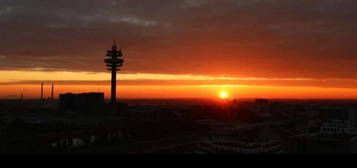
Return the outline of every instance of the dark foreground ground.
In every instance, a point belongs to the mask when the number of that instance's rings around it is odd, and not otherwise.
[[[344,108],[357,107],[357,100],[276,100],[266,105],[267,109],[272,115],[268,118],[249,121],[235,121],[242,118],[246,114],[265,109],[264,105],[252,103],[240,104],[236,107],[244,115],[238,116],[232,121],[223,121],[222,125],[213,123],[203,124],[197,121],[204,119],[228,119],[223,117],[227,109],[233,110],[221,102],[210,100],[125,100],[130,104],[126,115],[118,115],[98,112],[97,114],[83,114],[67,112],[58,112],[58,102],[43,103],[36,100],[0,100],[1,123],[0,128],[0,152],[5,153],[127,153],[194,153],[195,147],[202,138],[209,136],[217,129],[231,122],[236,126],[243,124],[253,125],[260,122],[283,123],[277,126],[281,131],[283,137],[298,137],[294,139],[304,139],[308,144],[314,141],[308,139],[311,133],[317,133],[319,129],[318,125],[313,123],[321,123],[321,118],[316,114],[324,107],[336,106]],[[299,140],[296,145],[299,152],[302,146]],[[227,118],[231,120],[233,115],[229,113]],[[181,114],[193,114],[185,118]],[[316,138],[318,143],[324,139]]]

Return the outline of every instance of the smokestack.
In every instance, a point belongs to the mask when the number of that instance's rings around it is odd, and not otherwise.
[[[54,101],[54,84],[52,83],[51,96],[52,101]]]
[[[41,84],[41,100],[43,100],[43,81]]]

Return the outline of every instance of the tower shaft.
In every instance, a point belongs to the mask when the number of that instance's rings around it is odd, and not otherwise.
[[[117,67],[114,67],[111,72],[111,98],[112,112],[115,113],[116,109],[116,72],[115,68]]]

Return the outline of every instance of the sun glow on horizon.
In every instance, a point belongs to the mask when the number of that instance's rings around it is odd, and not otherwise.
[[[235,87],[223,87],[217,88],[217,85],[202,87],[198,85],[118,85],[117,96],[118,94],[119,99],[124,98],[217,98],[222,100],[226,100],[232,98],[254,98],[258,97],[261,98],[278,98],[321,99],[326,98],[349,99],[357,99],[357,89],[335,88],[303,87],[266,86],[252,85],[244,87],[237,86]],[[25,84],[3,85],[0,84],[0,98],[20,98],[23,92],[24,98],[40,98],[40,84]],[[110,85],[65,85],[57,84],[55,87],[55,97],[58,98],[59,94],[70,92],[74,93],[91,92],[104,92],[106,98],[110,98]],[[45,97],[50,96],[51,90],[51,86],[48,84],[44,86],[44,91]]]
[[[227,99],[229,96],[228,92],[224,91],[220,91],[219,93],[219,97],[222,99]]]
[[[226,100],[232,98],[252,98],[256,97],[265,98],[319,98],[357,99],[357,88],[354,79],[344,80],[346,79],[337,80],[331,78],[320,82],[316,79],[306,81],[298,79],[287,82],[288,78],[283,78],[279,82],[272,78],[242,78],[228,77],[212,76],[165,74],[133,73],[131,74],[118,74],[118,87],[117,94],[119,98],[217,98],[222,100]],[[110,73],[104,73],[75,72],[55,71],[50,71],[46,72],[40,71],[0,71],[0,99],[5,98],[20,98],[22,94],[27,98],[39,98],[40,86],[41,81],[45,83],[45,94],[47,97],[50,93],[50,84],[55,83],[55,98],[60,94],[70,92],[74,93],[89,92],[101,92],[105,93],[106,98],[110,98]]]

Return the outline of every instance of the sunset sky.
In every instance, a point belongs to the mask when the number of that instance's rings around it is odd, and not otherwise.
[[[119,46],[123,51],[125,63],[118,76],[118,98],[147,98],[216,97],[222,91],[227,91],[232,98],[252,98],[256,97],[271,98],[357,98],[357,1],[353,0],[75,0],[0,0],[0,98],[16,98],[23,93],[26,99],[39,97],[41,80],[45,82],[45,96],[49,96],[51,83],[55,84],[56,94],[67,92],[105,92],[106,97],[110,96],[110,74],[106,70],[104,61],[106,50],[111,48],[112,40],[116,40]]]

